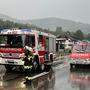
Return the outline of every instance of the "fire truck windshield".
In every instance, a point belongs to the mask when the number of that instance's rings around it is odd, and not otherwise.
[[[84,52],[90,53],[90,43],[85,44],[83,45],[84,44],[80,45],[78,45],[78,44],[73,47],[73,52],[82,53],[86,53]]]
[[[4,47],[9,48],[7,47],[12,48],[19,48],[23,47],[23,43],[22,36],[20,35],[0,35],[0,47]]]

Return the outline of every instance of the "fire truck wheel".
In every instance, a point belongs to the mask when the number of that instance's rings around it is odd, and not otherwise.
[[[13,68],[13,66],[7,65],[5,65],[5,67],[7,71],[11,71]]]
[[[74,64],[70,64],[70,71],[74,71],[76,69],[76,65]]]
[[[24,66],[20,66],[19,68],[20,72],[24,72],[25,70]]]

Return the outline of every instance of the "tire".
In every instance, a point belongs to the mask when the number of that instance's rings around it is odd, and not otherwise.
[[[74,64],[70,64],[70,71],[74,71],[76,69],[76,65]]]
[[[46,72],[50,71],[51,67],[51,65],[45,65],[45,70]]]
[[[13,67],[14,66],[9,65],[5,65],[6,70],[8,71],[12,71]]]
[[[24,72],[25,71],[24,66],[20,66],[19,69],[20,72]]]

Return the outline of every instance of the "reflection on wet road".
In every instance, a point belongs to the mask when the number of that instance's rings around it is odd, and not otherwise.
[[[55,80],[55,73],[51,70],[49,73],[39,77],[39,78],[32,80],[31,86],[32,90],[54,90]],[[27,84],[26,83],[26,85],[27,85]]]
[[[1,67],[0,74],[0,90],[90,90],[90,73],[89,69],[88,71],[82,71],[84,70],[80,71],[70,72],[69,67],[69,65],[60,65],[56,67],[53,67],[53,69],[51,71],[44,75],[39,77],[40,78],[33,79],[31,84],[27,83],[25,83],[25,76],[23,74],[10,72],[11,73],[6,73],[4,69],[3,71]]]
[[[89,69],[87,70],[82,70],[70,72],[69,67],[70,66],[67,66],[61,69],[59,69],[60,67],[60,65],[57,69],[56,67],[56,74],[55,72],[56,77],[55,90],[61,90],[59,89],[64,90],[90,90],[90,70]]]
[[[84,71],[80,71],[78,72],[73,72],[70,74],[70,78],[72,87],[78,87],[79,89],[80,90],[90,90],[90,71],[86,71],[82,72]]]
[[[48,89],[53,90],[54,90],[55,80],[55,74],[53,70],[49,70],[51,71],[46,74],[42,76],[40,76],[40,77],[33,80],[32,79],[32,83],[31,84],[27,83],[25,83],[25,75],[24,75],[17,73],[9,72],[11,73],[1,72],[0,77],[0,90],[50,90]]]

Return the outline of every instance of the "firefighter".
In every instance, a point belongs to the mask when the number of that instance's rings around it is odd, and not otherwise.
[[[26,75],[30,75],[31,74],[33,70],[32,71],[33,67],[33,58],[34,56],[32,52],[33,52],[33,49],[31,47],[25,46],[25,52],[24,65],[25,73]]]

